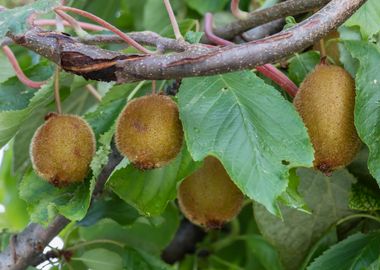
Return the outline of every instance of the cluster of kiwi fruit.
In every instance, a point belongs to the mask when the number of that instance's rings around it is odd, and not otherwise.
[[[134,99],[125,106],[116,122],[115,140],[117,148],[137,169],[146,170],[161,167],[173,160],[181,150],[183,142],[183,131],[176,103],[168,96],[154,94]],[[44,124],[38,128],[33,137],[30,150],[33,167],[40,177],[59,187],[84,180],[88,172],[90,163],[94,155],[96,146],[94,133],[85,120],[77,116],[71,115],[49,114]],[[207,228],[219,228],[225,223],[237,215],[240,210],[244,197],[242,192],[237,188],[230,178],[219,160],[210,156],[205,159],[204,164],[200,169],[181,182],[178,189],[178,198],[180,207],[185,216],[194,223]]]
[[[296,109],[298,111],[304,122],[315,151],[314,167],[326,174],[330,174],[334,170],[347,165],[352,161],[359,150],[361,145],[354,123],[355,87],[355,83],[350,74],[341,67],[329,64],[323,59],[305,79],[302,83],[296,96],[293,101]]]

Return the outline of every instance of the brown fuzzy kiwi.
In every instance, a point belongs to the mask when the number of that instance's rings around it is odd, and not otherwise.
[[[37,129],[32,140],[30,148],[30,155],[33,167],[37,174],[57,187],[61,187],[76,182],[82,182],[88,173],[90,163],[95,153],[96,148],[95,137],[91,128],[85,120],[75,115],[67,115],[49,114],[44,124]]]
[[[193,223],[208,228],[206,229],[220,228],[224,223],[229,221],[235,217],[239,212],[243,203],[244,195],[232,181],[220,161],[212,156],[208,156],[204,161],[204,165],[198,170],[183,181],[178,188],[178,200],[180,208],[184,215]]]
[[[138,98],[128,103],[121,113],[117,121],[115,137],[117,149],[131,161],[134,166],[142,170],[157,168],[163,166],[176,157],[182,147],[183,139],[183,132],[177,105],[170,97],[155,94]]]
[[[317,65],[314,71],[309,74],[301,85],[299,91],[294,100],[294,105],[301,116],[308,130],[309,135],[315,151],[314,167],[325,173],[329,173],[337,168],[346,166],[351,162],[358,151],[360,147],[361,143],[354,125],[355,84],[353,79],[350,74],[340,67],[322,63]]]

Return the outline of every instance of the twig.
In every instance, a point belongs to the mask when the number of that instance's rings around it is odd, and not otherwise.
[[[230,40],[234,37],[243,33],[255,27],[287,16],[291,16],[296,15],[319,8],[331,1],[329,0],[289,0],[277,4],[269,8],[264,9],[252,12],[249,13],[247,18],[243,20],[238,20],[223,26],[214,29],[214,33],[218,36],[222,38]]]
[[[244,20],[248,18],[248,14],[250,13],[242,11],[239,7],[239,4],[240,0],[232,0],[230,8],[232,13],[237,19]]]
[[[60,96],[60,72],[59,67],[57,67],[55,72],[54,83],[54,95],[56,106],[57,112],[58,114],[62,114],[62,108]]]
[[[19,65],[19,64],[16,58],[11,49],[7,46],[2,46],[3,52],[4,52],[12,66],[16,74],[16,75],[21,82],[28,87],[33,88],[39,88],[44,84],[47,82],[39,82],[30,80],[24,73]]]
[[[102,31],[107,30],[106,28],[92,24],[83,22],[78,22],[80,27],[87,30],[94,31]],[[49,19],[37,19],[39,20],[35,20],[34,24],[37,26],[54,26],[55,24],[55,20]],[[64,20],[63,23],[64,26],[72,26],[68,21]]]
[[[95,88],[95,87],[90,84],[87,84],[85,87],[86,90],[93,95],[95,99],[96,99],[100,102],[102,99],[102,97]]]
[[[151,46],[159,47],[165,50],[172,51],[177,51],[179,52],[184,51],[194,46],[200,46],[198,45],[192,45],[184,41],[180,42],[174,39],[163,37],[154,32],[146,31],[141,32],[133,32],[129,33],[129,36],[136,41],[141,44]],[[119,44],[125,42],[119,36],[115,35],[92,35],[85,38],[80,39],[80,41],[86,44],[92,44],[90,45],[99,44],[106,44],[110,43]]]
[[[176,18],[169,0],[163,0],[165,7],[168,13],[169,17],[174,33],[177,40],[182,40],[183,38],[178,25]]]
[[[241,37],[247,42],[264,38],[279,32],[282,30],[285,23],[285,19],[277,19],[277,20],[261,25],[250,30],[242,34]]]
[[[89,36],[89,34],[85,31],[82,28],[79,22],[69,15],[64,12],[59,10],[55,10],[55,13],[56,11],[58,17],[63,19],[69,23],[74,29],[74,30],[79,37],[83,38]]]
[[[140,51],[144,53],[149,54],[153,53],[153,52],[147,49],[132,39],[126,34],[114,26],[98,17],[97,16],[86,11],[71,7],[65,6],[60,6],[54,10],[70,11],[72,12],[80,15],[94,21],[98,23],[104,27],[118,35],[126,42],[133,47]]]

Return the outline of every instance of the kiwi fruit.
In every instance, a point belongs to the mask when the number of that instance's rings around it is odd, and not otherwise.
[[[94,133],[85,120],[75,115],[61,115],[52,113],[47,116],[44,124],[37,129],[33,137],[30,148],[30,155],[34,170],[41,177],[59,188],[75,182],[82,182],[87,175],[90,163],[95,153],[96,146]]]
[[[194,224],[210,229],[220,228],[225,223],[234,218],[239,212],[243,203],[244,195],[230,178],[220,161],[214,157],[210,156],[205,158],[203,166],[180,183],[178,190],[178,200],[180,208],[184,215]]]
[[[121,154],[127,157],[132,164],[139,169],[144,170],[162,167],[177,156],[181,149],[183,141],[183,132],[177,105],[170,97],[162,95],[153,94],[135,99],[128,103],[121,113],[117,121],[116,126],[115,139],[117,148]]]
[[[340,67],[321,63],[307,76],[301,85],[297,94],[294,99],[294,104],[305,124],[315,151],[314,167],[319,170],[327,174],[338,168],[346,166],[351,162],[360,149],[361,143],[354,125],[355,85],[354,81],[350,74]]]

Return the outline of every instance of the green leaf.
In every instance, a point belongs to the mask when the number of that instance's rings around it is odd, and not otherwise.
[[[292,16],[287,16],[285,19],[285,23],[286,23],[284,27],[284,30],[289,29],[296,25],[297,23],[296,19]]]
[[[229,0],[206,0],[208,1],[200,0],[186,0],[186,2],[188,5],[190,7],[195,10],[200,14],[203,15],[207,12],[212,12],[221,11],[226,5],[228,1]]]
[[[310,270],[360,270],[365,269],[378,260],[380,247],[380,232],[374,232],[367,235],[360,233],[353,235],[333,246],[314,261],[307,269]]]
[[[128,226],[122,226],[110,219],[104,219],[92,226],[88,227],[80,227],[79,230],[80,239],[86,241],[90,241],[98,239],[108,239],[124,243],[128,246],[147,252],[155,256],[159,256],[161,252],[169,243],[172,239],[179,225],[179,214],[177,208],[171,205],[169,205],[161,216],[153,217],[141,217],[132,224]]]
[[[290,170],[289,183],[286,192],[283,193],[279,199],[283,204],[289,207],[303,211],[306,213],[310,213],[310,209],[309,209],[301,195],[299,194],[298,189],[300,181],[300,177],[296,174],[296,170],[295,168]]]
[[[15,75],[4,82],[0,84],[0,112],[7,111],[16,110],[20,110],[24,109],[29,105],[29,101],[38,90],[29,88],[19,81],[19,80]],[[48,79],[52,75],[53,71],[53,66],[45,62],[43,62],[30,68],[25,70],[25,74],[31,79],[37,81],[42,81]]]
[[[10,111],[6,111],[0,112],[0,147],[7,143],[17,132],[23,123],[30,118],[34,111],[44,107],[50,103],[53,99],[53,81],[51,78],[46,85],[42,86],[42,88],[35,92],[34,96],[30,100],[29,105],[25,108],[20,110]]]
[[[298,269],[309,249],[320,239],[327,229],[341,218],[351,213],[348,207],[348,197],[351,184],[356,180],[345,170],[341,170],[337,171],[330,177],[325,176],[321,173],[308,169],[299,169],[297,172],[301,179],[299,190],[313,214],[309,214],[287,207],[281,207],[283,215],[283,221],[272,215],[261,206],[256,204],[254,208],[255,218],[261,232],[264,237],[279,251],[284,268],[289,270]]]
[[[300,54],[296,54],[289,64],[289,68],[288,70],[290,79],[298,85],[300,85],[305,78],[307,74],[309,74],[315,67],[320,61],[320,56],[318,52],[314,51],[310,51]]]
[[[339,43],[338,45],[339,49],[339,59],[342,64],[343,64],[345,69],[346,69],[354,78],[356,74],[359,67],[359,61],[351,56],[350,52],[345,47],[344,43],[340,42]],[[339,31],[340,39],[341,41],[348,40],[361,40],[360,28],[356,27],[352,27],[350,28],[343,25],[338,29]]]
[[[163,1],[151,0],[147,0],[144,6],[144,11],[143,16],[144,30],[148,30],[156,32],[162,34],[160,35],[165,35],[169,33],[173,33],[169,17],[164,5]],[[172,0],[170,1],[173,10],[176,15],[182,33],[183,28],[181,21],[182,18],[178,16],[180,12],[182,14],[186,11],[184,10],[185,6],[183,1],[177,0]],[[192,21],[194,20],[188,19],[185,21]]]
[[[0,66],[2,70],[0,73],[0,82],[4,82],[5,81],[9,78],[16,75],[9,61],[3,52],[0,52]]]
[[[278,252],[260,235],[248,235],[241,238],[246,241],[248,248],[249,252],[253,254],[265,268],[267,270],[283,270]]]
[[[375,190],[364,185],[360,183],[357,183],[353,185],[351,190],[349,203],[349,207],[354,210],[365,211],[376,211],[380,210],[380,196],[379,189]]]
[[[159,259],[161,258],[157,258],[141,250],[132,249],[130,248],[126,248],[122,254],[124,262],[124,269],[128,269],[149,270],[168,270],[173,269],[172,267],[166,264]]]
[[[356,76],[356,93],[355,116],[355,125],[359,135],[363,142],[368,146],[369,150],[368,167],[371,173],[380,185],[380,150],[378,141],[380,136],[380,108],[378,105],[380,102],[380,74],[378,70],[380,59],[380,49],[375,45],[360,41],[345,41],[344,43],[346,47],[352,55],[352,56],[360,61],[360,67]]]
[[[356,12],[355,12],[353,16],[344,23],[345,26],[350,27],[356,26],[360,27],[360,30],[363,38],[367,40],[380,31],[380,2],[377,0],[369,0]]]
[[[192,44],[194,44],[199,43],[201,39],[204,34],[204,32],[200,32],[188,31],[185,36],[184,39],[188,42]]]
[[[368,267],[364,270],[379,270],[380,268],[380,258],[374,262]]]
[[[4,39],[8,32],[12,32],[14,34],[21,34],[25,33],[28,29],[27,19],[33,14],[37,13],[39,14],[46,13],[52,10],[60,4],[60,0],[38,0],[33,3],[12,9],[1,11],[0,24],[0,44]]]
[[[83,226],[90,226],[101,220],[99,219],[108,218],[112,219],[117,222],[121,225],[128,225],[133,223],[139,216],[137,211],[131,206],[127,204],[120,199],[115,197],[106,199],[94,201],[92,205],[85,218],[78,223],[78,225]]]
[[[197,21],[193,19],[185,19],[178,22],[179,29],[182,35],[184,35],[188,32],[192,30],[195,30],[197,23]],[[160,31],[160,35],[171,38],[175,38],[175,36],[172,25],[170,24]]]
[[[12,160],[13,152],[10,144],[5,152],[1,163],[0,172],[0,203],[5,207],[5,211],[2,213],[0,213],[0,228],[6,228],[12,231],[17,231],[21,230],[28,224],[29,220],[29,216],[26,210],[26,205],[24,201],[20,199],[18,189],[19,188],[18,183],[20,176],[19,174],[14,174],[12,171]]]
[[[182,121],[189,150],[194,160],[201,160],[208,155],[213,155],[220,159],[232,179],[242,191],[251,198],[264,205],[272,213],[280,215],[276,200],[286,189],[288,184],[289,169],[300,166],[311,167],[313,158],[313,149],[303,123],[291,103],[285,101],[278,91],[266,84],[251,72],[247,71],[209,77],[184,79],[179,94],[179,102],[180,116]]]
[[[20,197],[26,201],[28,206],[28,211],[30,214],[31,221],[47,225],[55,217],[57,213],[64,213],[67,218],[74,220],[80,219],[81,215],[78,216],[77,208],[82,207],[81,200],[85,194],[88,194],[88,183],[79,184],[60,189],[55,187],[39,177],[31,170],[26,172],[20,184]],[[72,211],[68,213],[67,209],[72,209]]]
[[[137,169],[130,165],[128,160],[124,159],[114,171],[106,184],[122,199],[133,206],[147,216],[155,215],[159,215],[164,211],[167,204],[176,197],[176,187],[178,182],[193,172],[198,167],[196,163],[194,163],[185,146],[176,159],[166,166],[161,168],[147,171],[142,171]]]
[[[79,260],[86,264],[90,269],[97,270],[105,270],[103,269],[112,270],[119,270],[123,269],[123,261],[119,254],[110,251],[106,249],[101,248],[97,248],[97,249],[90,250],[83,253]]]

